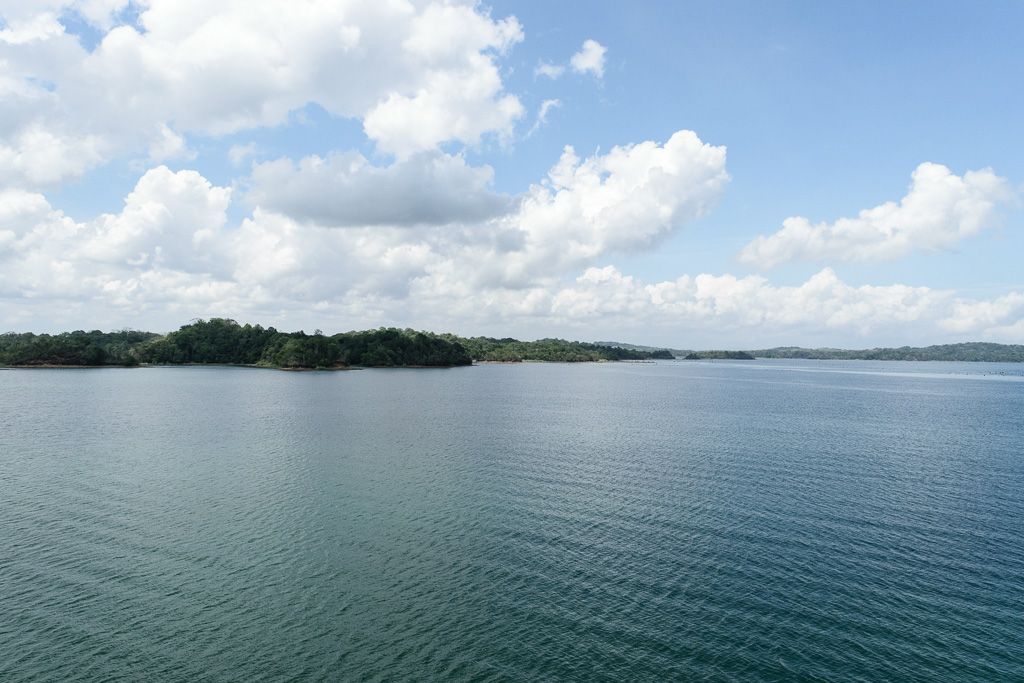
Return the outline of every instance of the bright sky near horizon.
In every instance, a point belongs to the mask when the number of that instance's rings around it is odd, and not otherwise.
[[[385,325],[473,335],[610,340],[685,348],[756,348],[785,345],[855,348],[977,341],[1024,343],[1024,49],[1024,3],[981,1],[489,2],[378,0],[0,0],[0,330],[47,332],[130,327],[166,333],[197,317],[223,317],[291,330],[337,332]]]

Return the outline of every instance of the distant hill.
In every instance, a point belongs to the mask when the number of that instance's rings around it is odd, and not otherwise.
[[[707,351],[693,352],[686,355],[683,360],[755,360],[755,357],[744,351],[711,350]]]
[[[295,369],[362,367],[425,366],[442,367],[472,364],[474,360],[508,362],[536,361],[581,362],[662,359],[672,359],[674,354],[664,349],[641,350],[556,339],[543,339],[532,342],[484,337],[464,338],[453,335],[394,328],[346,332],[328,336],[317,330],[311,335],[304,332],[285,332],[223,318],[197,319],[166,336],[128,329],[110,333],[75,331],[55,335],[12,332],[0,335],[0,366],[19,367],[93,367],[117,365],[128,366],[143,364],[223,364]]]
[[[670,360],[675,357],[670,350],[649,347],[641,347],[568,341],[560,339],[543,339],[530,342],[507,338],[499,339],[487,337],[461,338],[453,337],[465,348],[474,360],[492,362],[549,361],[560,362],[581,362],[660,359]]]
[[[795,347],[779,347],[770,349],[752,350],[747,352],[758,358],[845,360],[892,360],[915,361],[962,361],[985,362],[1024,362],[1024,346],[979,342],[964,343],[918,347],[879,348],[860,350],[849,350],[829,348],[810,349]]]
[[[533,361],[582,362],[661,359],[789,359],[1024,362],[1024,346],[977,342],[920,347],[878,348],[861,350],[785,347],[747,351],[695,350],[670,349],[608,341],[590,343],[557,339],[522,341],[510,338],[472,337],[390,328],[325,335],[318,330],[311,335],[301,331],[288,333],[255,325],[242,325],[231,319],[214,318],[207,320],[197,319],[166,336],[130,329],[104,333],[98,330],[66,332],[54,335],[10,332],[0,335],[0,366],[40,367],[51,366],[96,366],[152,364],[232,364],[295,369],[364,366],[444,366],[467,365],[475,361],[510,362]]]
[[[631,344],[627,343],[610,341],[598,341],[592,343],[599,346],[614,347],[644,352],[667,351],[675,358],[682,358],[689,354],[695,352],[689,349],[685,350],[670,348],[648,346]]]

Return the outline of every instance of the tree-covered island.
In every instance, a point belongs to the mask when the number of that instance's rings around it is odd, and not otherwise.
[[[73,367],[206,364],[221,364],[290,369],[338,369],[350,367],[445,367],[469,365],[475,360],[509,362],[534,361],[579,362],[673,358],[669,351],[640,351],[553,339],[525,342],[513,339],[463,338],[453,335],[392,328],[340,333],[328,336],[317,330],[313,333],[279,331],[274,328],[248,324],[242,325],[231,319],[214,318],[209,320],[198,319],[165,336],[128,329],[110,333],[77,331],[58,334],[7,333],[0,336],[0,365],[20,367]]]
[[[708,351],[692,352],[683,357],[684,360],[755,360],[755,357],[744,351],[718,350],[712,350]]]
[[[0,335],[0,367],[85,367],[153,365],[220,364],[289,369],[339,369],[353,367],[449,367],[481,362],[579,362],[628,361],[675,358],[745,360],[769,358],[849,360],[919,360],[1024,362],[1024,346],[987,343],[968,343],[923,347],[878,348],[869,350],[809,349],[790,347],[750,351],[682,351],[607,342],[588,343],[558,339],[543,339],[529,342],[510,338],[471,337],[393,328],[338,333],[329,336],[320,332],[281,332],[272,327],[239,323],[227,318],[197,319],[166,335],[127,329],[105,333],[98,330],[66,332],[54,335],[10,332]]]
[[[810,349],[795,347],[781,347],[748,352],[758,358],[836,360],[959,361],[988,362],[1024,362],[1024,345],[1012,345],[984,342],[968,342],[922,347],[895,347],[854,350],[827,348]]]

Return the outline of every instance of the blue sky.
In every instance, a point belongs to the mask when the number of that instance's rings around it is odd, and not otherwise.
[[[685,348],[749,348],[782,345],[861,347],[981,340],[1024,344],[1021,130],[1024,6],[1013,2],[537,2],[164,2],[17,0],[0,3],[0,327],[16,331],[136,327],[167,332],[196,317],[225,317],[287,329],[338,331],[390,325],[474,335],[608,339]]]

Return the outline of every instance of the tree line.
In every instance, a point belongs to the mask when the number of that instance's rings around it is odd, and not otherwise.
[[[69,366],[137,365],[140,361],[139,349],[161,336],[157,334],[128,329],[118,331],[106,333],[96,330],[88,332],[80,330],[53,335],[9,332],[0,335],[0,365],[29,366],[56,365]]]
[[[743,351],[721,350],[708,350],[710,351],[691,352],[684,356],[683,360],[703,360],[707,359],[718,360],[756,360],[750,353]]]
[[[948,361],[1001,362],[1024,362],[1024,346],[981,342],[963,343],[917,347],[876,348],[861,350],[849,350],[828,348],[810,349],[794,347],[787,347],[750,351],[749,353],[760,358],[849,360]]]
[[[667,349],[548,339],[521,341],[513,338],[471,337],[384,327],[373,330],[344,332],[328,336],[320,332],[284,332],[260,325],[240,324],[228,318],[197,319],[166,335],[130,329],[109,332],[77,330],[53,335],[9,332],[0,336],[0,366],[131,366],[141,364],[227,364],[300,369],[358,367],[439,367],[467,365],[475,361],[508,362],[540,361],[557,362],[578,362],[671,359],[675,356]],[[690,358],[761,358],[851,360],[961,361],[1024,362],[1024,346],[975,342],[924,347],[879,348],[864,350],[781,348],[747,351],[695,351]]]
[[[328,336],[317,330],[310,335],[303,331],[287,333],[257,325],[242,325],[231,319],[213,318],[208,321],[197,320],[140,348],[142,362],[157,364],[230,364],[302,369],[314,368],[420,366],[431,367],[468,365],[472,360],[462,346],[432,333],[381,327],[376,330],[346,332]]]
[[[51,335],[8,333],[0,336],[0,366],[102,366],[150,364],[230,364],[293,369],[338,368],[354,366],[373,367],[446,367],[472,364],[473,360],[518,362],[533,361],[583,362],[605,360],[635,360],[673,357],[669,351],[642,351],[555,339],[545,339],[533,342],[482,337],[464,338],[453,335],[384,327],[374,330],[345,332],[328,336],[317,330],[312,333],[279,331],[273,327],[240,323],[226,318],[197,319],[164,336],[128,329],[110,333],[77,331]]]
[[[673,353],[665,349],[646,351],[574,341],[568,341],[560,339],[543,339],[531,342],[526,342],[510,338],[497,339],[488,337],[476,337],[468,339],[457,338],[475,360],[490,362],[516,362],[529,361],[574,362],[617,361],[627,360],[674,359]]]

